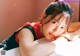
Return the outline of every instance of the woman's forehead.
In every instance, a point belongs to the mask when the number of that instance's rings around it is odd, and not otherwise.
[[[54,19],[55,20],[59,22],[60,21],[67,20],[70,16],[67,14],[62,13],[57,15],[56,15]]]
[[[62,18],[63,14],[58,14],[58,16],[57,14],[53,20],[56,20],[57,22]]]

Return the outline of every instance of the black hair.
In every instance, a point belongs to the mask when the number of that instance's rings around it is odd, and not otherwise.
[[[54,0],[54,2],[58,1],[60,0]]]
[[[44,18],[48,16],[48,15],[52,15],[52,19],[58,14],[65,12],[69,14],[70,16],[71,17],[73,13],[73,10],[68,3],[64,2],[56,1],[58,2],[54,2],[50,3],[50,5],[46,8],[45,12],[46,16]],[[51,20],[50,18],[49,22]]]

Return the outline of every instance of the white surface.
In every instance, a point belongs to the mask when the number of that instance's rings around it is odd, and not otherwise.
[[[8,51],[6,51],[6,55],[1,55],[1,52],[0,52],[0,56],[20,56],[19,48],[16,48]],[[1,51],[1,50],[0,50]]]
[[[52,42],[53,43],[57,44],[56,45],[56,47],[55,52],[50,55],[51,56],[80,56],[80,38],[77,37],[80,37],[80,28],[79,30],[73,33],[69,33],[69,34],[71,37],[75,37],[73,41],[69,42],[64,38],[62,37],[58,39],[57,40]],[[19,48],[17,48],[7,51],[5,56],[20,56]],[[38,42],[38,40],[33,43],[37,44]],[[1,56],[1,55],[0,54],[0,56]]]

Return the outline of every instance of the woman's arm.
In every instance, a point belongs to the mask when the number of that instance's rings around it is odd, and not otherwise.
[[[21,56],[45,56],[53,52],[55,47],[55,45],[54,44],[49,42],[47,43],[42,43],[35,45],[34,44],[34,38],[32,32],[28,29],[25,28],[21,30],[18,35],[19,39],[19,44],[20,48]]]
[[[74,32],[79,29],[80,29],[80,22],[73,22],[75,23],[70,23],[70,25],[68,29],[68,32]]]

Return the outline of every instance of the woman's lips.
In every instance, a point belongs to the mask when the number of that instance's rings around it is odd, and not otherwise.
[[[49,35],[52,37],[50,38],[54,38],[57,37],[53,34],[49,32]]]

